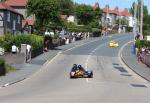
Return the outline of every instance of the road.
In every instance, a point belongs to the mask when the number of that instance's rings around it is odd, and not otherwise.
[[[100,38],[92,41],[86,44],[77,46],[76,47],[61,53],[58,55],[51,61],[39,71],[25,80],[10,86],[0,89],[0,102],[3,103],[149,103],[150,99],[149,98],[150,92],[149,83],[134,73],[123,65],[118,56],[121,46],[122,46],[133,38],[131,35],[114,35],[116,36]],[[69,79],[69,73],[71,68],[74,63],[83,65],[86,69],[90,69],[94,71],[94,77],[89,79],[85,78],[75,79]],[[117,41],[121,45],[117,48],[109,48],[107,43],[111,40]]]

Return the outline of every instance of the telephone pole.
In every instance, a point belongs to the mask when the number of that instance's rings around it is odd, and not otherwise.
[[[140,38],[142,41],[143,37],[143,8],[144,4],[143,0],[141,0],[141,17],[140,30]]]
[[[137,5],[135,1],[134,6],[134,17],[133,30],[134,38],[135,40],[135,36],[137,35]]]

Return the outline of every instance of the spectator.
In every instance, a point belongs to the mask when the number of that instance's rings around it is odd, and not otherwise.
[[[31,45],[27,44],[27,52],[26,57],[27,55],[27,60],[31,60]]]
[[[30,53],[31,51],[31,45],[27,44],[27,52]]]
[[[16,45],[12,45],[12,51],[11,49],[12,54],[16,54],[17,53],[17,49]]]

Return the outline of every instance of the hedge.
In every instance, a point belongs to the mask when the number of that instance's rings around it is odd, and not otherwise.
[[[10,52],[11,50],[11,46],[14,44],[18,47],[20,48],[21,46],[21,44],[30,44],[31,45],[33,50],[36,49],[41,48],[43,45],[43,37],[41,36],[39,36],[31,34],[21,34],[17,35],[7,35],[0,37],[0,46],[4,48],[6,52]]]
[[[138,40],[136,43],[136,47],[139,48],[146,47],[150,47],[150,41],[146,40]]]
[[[143,32],[144,36],[148,36],[149,35],[150,37],[150,30],[144,30]]]
[[[6,73],[5,64],[5,60],[1,58],[0,59],[0,76],[7,74]]]
[[[100,29],[96,28],[92,28],[93,37],[99,37],[101,34]]]

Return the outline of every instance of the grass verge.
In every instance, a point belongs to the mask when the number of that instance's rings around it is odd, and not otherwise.
[[[6,69],[6,73],[15,72],[17,70],[15,68],[7,64],[5,65]]]

